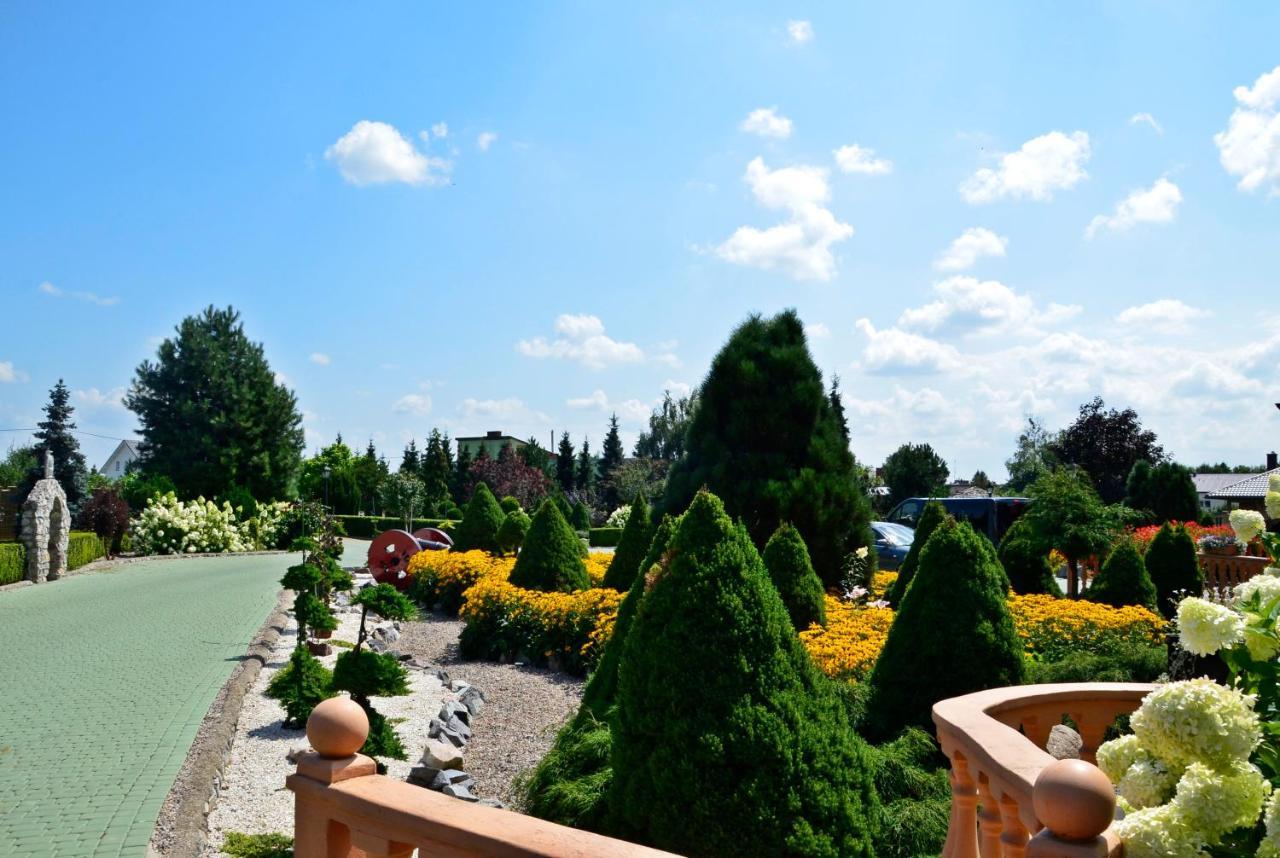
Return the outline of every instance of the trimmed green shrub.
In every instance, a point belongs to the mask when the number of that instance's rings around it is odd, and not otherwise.
[[[476,485],[471,499],[468,503],[461,522],[453,533],[454,549],[459,551],[478,550],[493,552],[497,550],[497,535],[505,514],[485,483],[481,482]]]
[[[589,529],[589,543],[590,547],[615,547],[619,544],[624,528],[601,527]]]
[[[951,792],[945,761],[931,736],[920,729],[910,728],[894,740],[873,749],[872,756],[875,766],[875,784],[882,803],[881,834],[877,845],[880,858],[914,858],[940,854],[945,840],[950,816]]]
[[[267,686],[266,695],[280,702],[286,712],[284,727],[302,728],[314,707],[324,700],[335,695],[331,687],[333,674],[300,643],[291,654],[288,665],[273,675]]]
[[[1164,645],[1152,646],[1131,642],[1118,647],[1112,652],[1101,654],[1075,651],[1058,660],[1045,662],[1027,661],[1027,682],[1031,684],[1095,682],[1153,682],[1168,671],[1168,651]]]
[[[801,856],[872,856],[879,813],[868,747],[847,727],[841,702],[807,656],[744,526],[732,522],[718,498],[702,491],[684,515],[658,568],[646,574],[653,581],[624,640],[613,738],[610,824],[626,837],[686,855]]]
[[[581,501],[576,501],[572,508],[570,521],[575,531],[586,531],[590,529],[591,525],[590,513],[586,505]]]
[[[1032,594],[1046,594],[1056,597],[1061,596],[1062,592],[1056,581],[1048,558],[1049,550],[1035,541],[1027,524],[1020,519],[1009,528],[1000,544],[998,557],[1014,592],[1021,595]]]
[[[590,581],[582,558],[580,541],[562,514],[557,504],[552,501],[544,501],[533,518],[522,547],[508,580],[511,584],[533,590],[572,592],[590,587]]]
[[[518,508],[507,513],[497,535],[498,549],[501,554],[513,554],[521,547],[531,525],[531,519],[522,509]]]
[[[233,831],[226,833],[220,851],[231,858],[294,858],[293,838],[281,833],[257,834],[247,834]]]
[[[1148,546],[1144,560],[1146,569],[1155,588],[1159,610],[1169,619],[1176,615],[1176,605],[1181,595],[1200,596],[1204,586],[1203,573],[1199,565],[1195,543],[1184,527],[1165,523],[1157,532]]]
[[[884,597],[895,610],[901,603],[914,576],[919,560],[919,556],[929,538],[941,522],[948,517],[946,511],[941,503],[935,501],[927,502],[916,525],[912,544],[898,571],[898,577]]]
[[[26,556],[25,546],[21,543],[15,542],[11,543],[0,543],[0,586],[24,580]]]
[[[93,532],[71,531],[69,535],[67,561],[67,567],[69,571],[78,569],[91,562],[107,555],[107,545]]]
[[[614,554],[603,580],[603,586],[620,591],[629,589],[646,554],[651,540],[649,507],[642,493],[636,497],[631,506],[631,510]]]
[[[825,625],[824,591],[821,583],[813,569],[805,543],[799,532],[789,524],[783,523],[775,532],[765,547],[762,557],[766,570],[782,598],[797,632],[806,630],[814,623]]]
[[[509,495],[503,497],[499,504],[504,513],[510,514],[513,511],[521,509],[521,506],[518,499]]]
[[[403,518],[348,515],[332,516],[344,526],[346,535],[360,539],[372,539],[386,530],[395,529],[403,529],[404,523]],[[454,526],[463,516],[462,510],[456,510],[444,518],[414,518],[411,523],[413,531],[427,526],[447,530]]]
[[[604,721],[598,720],[584,708],[573,721],[561,728],[550,750],[530,772],[516,780],[515,791],[522,797],[524,811],[539,818],[582,829],[600,831],[603,827],[612,775],[610,760],[612,744],[610,726]]]
[[[1130,605],[1137,605],[1156,610],[1157,604],[1156,590],[1148,574],[1142,557],[1131,540],[1125,539],[1117,546],[1106,560],[1100,572],[1082,597],[1087,600],[1119,608]]]
[[[1007,580],[989,540],[973,531],[970,525],[949,518],[936,528],[922,550],[916,578],[906,593],[870,679],[872,689],[866,720],[866,734],[873,739],[887,739],[909,725],[932,730],[931,707],[936,701],[988,688],[1020,684],[1023,676],[1023,648],[1007,606]]]

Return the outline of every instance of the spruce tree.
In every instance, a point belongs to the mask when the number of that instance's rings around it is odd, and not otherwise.
[[[1014,592],[1021,595],[1032,594],[1043,594],[1059,597],[1062,592],[1056,581],[1048,558],[1049,549],[1036,541],[1032,532],[1026,521],[1018,519],[1006,532],[999,546],[998,557]]]
[[[452,464],[445,448],[447,441],[437,428],[432,430],[428,437],[426,448],[420,460],[420,475],[424,485],[425,502],[428,508],[438,513],[447,509],[452,504],[449,482],[452,473]]]
[[[531,518],[521,509],[517,508],[507,513],[497,533],[497,543],[499,552],[503,554],[514,554],[520,549],[531,525]]]
[[[564,432],[559,443],[556,461],[556,481],[562,492],[573,492],[575,485],[575,467],[574,448],[569,438],[568,432]]]
[[[411,439],[404,449],[401,462],[399,468],[399,473],[411,475],[415,477],[420,477],[421,470],[420,457],[416,445],[416,440]]]
[[[784,522],[766,544],[762,557],[766,570],[782,598],[797,632],[806,630],[813,624],[825,625],[826,621],[823,587],[813,569],[806,545],[797,530]]]
[[[1158,607],[1156,590],[1148,574],[1142,557],[1131,540],[1125,539],[1119,543],[1106,560],[1099,574],[1083,595],[1084,599],[1118,608],[1133,605],[1145,607],[1154,611]]]
[[[611,415],[609,427],[604,440],[602,452],[598,465],[599,480],[602,486],[603,500],[606,510],[614,510],[622,503],[617,485],[615,473],[624,462],[625,452],[620,438],[618,418],[615,412]]]
[[[929,538],[937,527],[947,518],[946,510],[940,502],[932,501],[926,504],[917,522],[912,543],[905,558],[899,566],[897,578],[887,592],[885,598],[895,610],[901,603],[916,572],[920,554]]]
[[[650,511],[643,494],[639,494],[631,505],[631,510],[603,581],[603,586],[620,591],[627,591],[640,568],[640,564],[647,552],[652,535],[650,531]]]
[[[454,550],[460,551],[477,550],[495,552],[499,550],[499,530],[505,518],[505,514],[485,483],[481,482],[476,484],[475,490],[465,509],[462,521],[454,531]]]
[[[757,547],[761,548],[781,522],[790,521],[802,534],[817,572],[826,585],[838,583],[846,557],[858,548],[874,545],[869,525],[871,509],[844,434],[844,429],[807,347],[802,322],[793,310],[767,319],[754,315],[737,328],[713,361],[686,436],[686,453],[672,465],[662,505],[663,512],[679,513],[703,486],[721,497],[730,515],[743,521]]]
[[[470,471],[473,460],[469,447],[463,447],[460,444],[456,464],[450,488],[453,501],[460,503],[466,495],[466,490],[470,480]]]
[[[256,500],[265,501],[290,497],[305,441],[295,395],[276,378],[265,357],[263,347],[248,340],[235,309],[218,310],[210,306],[202,314],[184,319],[176,329],[176,335],[160,344],[155,362],[145,361],[139,367],[124,404],[138,416],[142,438],[140,454],[144,474],[170,477],[182,497],[221,497],[235,487],[246,489]]]
[[[575,531],[585,531],[589,530],[591,526],[590,513],[586,505],[583,501],[579,500],[573,504],[570,519],[572,525]]]
[[[611,818],[622,835],[681,854],[764,856],[872,856],[879,813],[868,749],[849,728],[832,684],[816,670],[804,649],[745,529],[732,522],[717,497],[701,492],[684,515],[624,641],[612,751]]]
[[[580,541],[553,500],[545,500],[534,515],[509,579],[512,585],[534,590],[571,592],[588,588],[590,581],[582,558]]]
[[[1177,602],[1184,596],[1201,596],[1204,586],[1203,573],[1199,565],[1195,544],[1185,527],[1165,523],[1159,530],[1148,546],[1144,560],[1147,571],[1156,590],[1158,608],[1166,617],[1171,618],[1176,615]]]
[[[915,578],[906,593],[870,679],[870,698],[864,726],[867,737],[875,741],[887,740],[908,726],[932,730],[931,708],[937,701],[989,688],[1020,684],[1024,674],[1022,646],[1007,605],[1007,580],[989,540],[973,531],[970,525],[948,518],[934,530],[923,548]]]
[[[77,514],[88,496],[88,470],[77,440],[72,433],[78,426],[73,420],[74,407],[70,405],[70,391],[60,378],[49,394],[49,401],[44,407],[45,419],[38,423],[38,429],[34,434],[37,442],[32,450],[35,457],[35,465],[28,472],[16,496],[21,500],[25,499],[38,480],[44,478],[44,463],[46,450],[52,454],[54,461],[54,475],[66,495],[68,506],[73,516]]]
[[[589,451],[589,441],[585,436],[576,461],[575,485],[578,490],[589,490],[595,482],[595,467],[594,458]]]

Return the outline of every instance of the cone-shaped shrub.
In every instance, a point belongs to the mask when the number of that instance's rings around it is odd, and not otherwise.
[[[911,725],[932,731],[931,708],[936,701],[988,688],[1020,684],[1024,671],[1022,647],[1007,605],[1007,580],[989,541],[966,524],[949,518],[939,525],[923,547],[915,579],[906,593],[870,679],[871,693],[865,725],[872,741],[890,738]]]
[[[631,505],[631,510],[614,554],[603,580],[603,586],[622,591],[629,589],[639,569],[651,541],[649,508],[643,494],[639,494]]]
[[[898,570],[898,577],[886,593],[886,599],[895,610],[900,605],[909,585],[914,577],[920,554],[929,538],[937,527],[947,516],[945,509],[942,504],[933,501],[926,504],[917,523],[912,544]]]
[[[1176,605],[1182,594],[1197,596],[1201,595],[1204,583],[1202,571],[1199,566],[1195,544],[1184,527],[1166,523],[1158,531],[1146,550],[1145,565],[1149,576],[1155,588],[1159,610],[1167,617],[1172,618],[1176,613]]]
[[[1157,603],[1156,590],[1147,572],[1142,556],[1130,540],[1124,540],[1114,549],[1090,587],[1083,594],[1084,599],[1116,607],[1137,605],[1156,611]]]
[[[821,583],[813,569],[805,543],[799,532],[789,524],[783,523],[766,544],[762,557],[766,570],[782,598],[796,631],[806,630],[814,623],[825,625],[824,591]]]
[[[557,504],[549,500],[543,502],[533,518],[522,547],[509,578],[511,584],[533,590],[571,592],[589,587],[590,581],[581,554],[581,543],[561,512]]]
[[[518,508],[506,514],[497,536],[498,549],[501,554],[513,554],[520,548],[531,525],[531,518],[522,510]]]
[[[1020,519],[1009,528],[1000,544],[998,556],[1014,592],[1022,595],[1031,594],[1045,594],[1057,597],[1061,595],[1048,558],[1048,550],[1033,538],[1029,527]]]
[[[476,485],[471,499],[466,506],[462,521],[453,533],[454,551],[478,550],[494,552],[498,549],[498,531],[506,515],[485,483],[481,482]]]
[[[521,509],[521,506],[518,499],[513,496],[509,495],[502,498],[499,505],[503,512],[509,514],[514,511]]]
[[[573,505],[571,513],[571,523],[575,531],[589,530],[591,525],[589,510],[582,501],[578,501]]]
[[[279,701],[286,711],[284,726],[288,728],[302,728],[315,706],[335,693],[331,688],[332,673],[302,645],[298,645],[294,650],[286,667],[278,671],[271,679],[265,692],[267,696]]]
[[[651,583],[623,645],[613,742],[610,822],[624,835],[680,854],[760,856],[792,855],[867,856],[874,854],[874,825],[879,816],[867,746],[850,730],[831,683],[813,667],[745,529],[731,522],[718,498],[701,492],[684,515],[658,568],[645,573]]]

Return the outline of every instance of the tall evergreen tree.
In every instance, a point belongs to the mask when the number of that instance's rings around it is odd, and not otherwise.
[[[420,467],[427,507],[438,512],[442,511],[452,503],[449,482],[452,470],[450,460],[445,448],[446,438],[434,427],[428,437],[426,448],[421,459]]]
[[[455,503],[461,504],[467,496],[467,492],[470,482],[470,471],[473,460],[469,448],[459,445],[453,479],[451,485],[451,493]]]
[[[419,453],[416,444],[416,440],[412,439],[404,449],[402,459],[398,471],[400,473],[419,477],[421,468]]]
[[[224,497],[233,486],[246,489],[259,501],[290,496],[305,442],[295,395],[277,380],[266,359],[262,345],[249,341],[235,309],[220,310],[210,306],[199,315],[185,318],[176,329],[176,335],[160,344],[155,362],[145,360],[139,367],[124,404],[138,416],[143,439],[140,450],[143,472],[151,476],[168,476],[183,496]]]
[[[578,454],[574,481],[576,489],[587,490],[591,488],[595,481],[595,461],[589,450],[589,439],[585,437]]]
[[[1199,497],[1189,469],[1176,463],[1163,462],[1153,465],[1144,459],[1134,463],[1127,480],[1125,504],[1142,512],[1150,523],[1161,524],[1171,521],[1195,521],[1199,515],[1200,507]]]
[[[59,379],[56,385],[50,390],[49,401],[44,407],[45,419],[39,422],[35,435],[37,442],[33,449],[35,464],[26,474],[17,496],[24,500],[36,482],[44,476],[44,462],[46,450],[52,454],[55,466],[54,475],[62,487],[72,514],[76,514],[88,496],[88,470],[77,440],[71,432],[78,426],[73,420],[74,408],[70,403],[70,393],[63,380]]]
[[[548,472],[550,461],[550,456],[546,449],[542,448],[536,438],[531,436],[519,452],[524,463],[530,467]]]
[[[575,486],[575,467],[574,448],[570,440],[568,432],[564,432],[559,443],[556,464],[556,481],[562,491],[571,493]]]
[[[713,362],[700,391],[700,400],[686,435],[687,453],[672,466],[662,504],[663,512],[680,513],[702,486],[720,496],[731,516],[742,519],[757,546],[763,546],[782,521],[789,521],[801,532],[819,576],[829,585],[838,582],[845,557],[856,549],[874,543],[869,526],[871,510],[855,467],[855,463],[819,372],[808,351],[802,323],[794,311],[789,310],[770,319],[753,316],[737,328]]]
[[[828,396],[832,410],[835,416],[846,444],[850,442],[851,436],[839,386],[840,380],[839,375],[834,375]]]
[[[603,444],[602,453],[598,465],[598,473],[601,480],[608,480],[615,469],[621,465],[624,459],[624,449],[620,438],[618,417],[615,412],[611,416],[608,430]]]

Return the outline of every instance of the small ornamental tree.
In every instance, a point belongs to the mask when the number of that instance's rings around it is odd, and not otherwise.
[[[1119,543],[1105,562],[1099,574],[1083,595],[1085,599],[1119,608],[1134,605],[1156,610],[1157,604],[1156,590],[1148,574],[1142,557],[1131,540],[1125,539]]]
[[[731,521],[719,499],[705,491],[694,498],[656,569],[645,573],[648,589],[624,642],[612,749],[611,824],[624,836],[681,854],[763,856],[873,856],[879,810],[867,747],[849,728],[833,686],[812,665],[744,527]]]
[[[128,531],[130,511],[128,503],[121,497],[114,488],[98,488],[81,511],[81,523],[96,534],[102,542],[109,557],[119,551],[121,538]]]
[[[915,574],[920,554],[929,538],[937,527],[948,516],[941,502],[931,501],[926,504],[917,523],[912,544],[898,570],[898,576],[888,591],[885,598],[895,610],[900,604]]]
[[[522,508],[518,499],[511,495],[507,495],[502,498],[500,502],[500,508],[507,514]]]
[[[531,525],[531,518],[521,509],[517,508],[507,513],[498,531],[497,538],[497,547],[499,552],[503,554],[514,554],[520,549]]]
[[[544,501],[533,518],[522,547],[509,577],[510,584],[534,590],[571,592],[588,588],[590,581],[582,558],[580,541],[554,502]]]
[[[932,730],[931,708],[937,701],[989,688],[1020,684],[1024,671],[1022,646],[1007,605],[1007,580],[989,541],[966,524],[947,519],[934,531],[923,548],[917,573],[904,598],[870,678],[871,693],[865,726],[872,741],[886,740],[909,726]]]
[[[1166,523],[1159,530],[1148,546],[1144,560],[1147,571],[1156,590],[1157,604],[1162,614],[1171,619],[1176,613],[1176,605],[1182,595],[1200,596],[1204,587],[1203,573],[1199,565],[1195,544],[1185,527]]]
[[[1104,504],[1095,490],[1088,474],[1082,470],[1063,468],[1044,473],[1029,487],[1028,494],[1033,500],[1022,517],[1037,544],[1060,551],[1066,558],[1068,569],[1068,595],[1075,597],[1079,591],[1079,562],[1094,556],[1100,556],[1109,549],[1123,528],[1129,512],[1126,508]]]
[[[1049,549],[1036,542],[1027,524],[1019,518],[1009,529],[1000,543],[998,557],[1014,592],[1021,595],[1032,594],[1044,594],[1058,597],[1061,593],[1048,558]]]
[[[481,482],[476,484],[473,495],[466,505],[462,521],[454,531],[454,551],[478,550],[493,552],[498,551],[498,532],[504,519],[505,515],[486,483]]]
[[[639,495],[633,503],[625,525],[612,559],[604,577],[603,586],[620,591],[629,589],[651,542],[649,507],[643,495]]]
[[[766,570],[782,598],[797,632],[807,630],[813,622],[824,626],[826,622],[823,587],[813,568],[803,539],[793,526],[783,523],[766,544],[762,557]]]
[[[591,528],[590,513],[585,503],[580,500],[573,504],[571,518],[571,522],[575,531],[585,531]]]
[[[282,725],[287,729],[301,729],[305,724],[312,710],[322,701],[334,695],[332,688],[332,673],[303,646],[296,646],[292,653],[288,664],[273,675],[267,686],[266,695],[280,702],[287,714]]]

